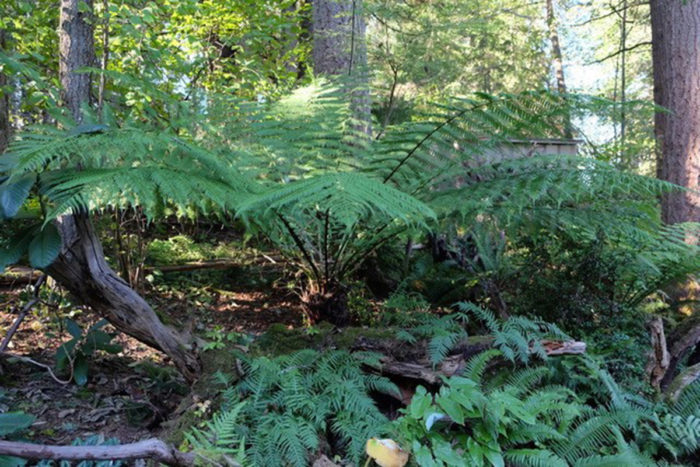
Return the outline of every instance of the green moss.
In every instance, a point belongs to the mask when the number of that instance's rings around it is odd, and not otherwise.
[[[397,329],[390,328],[351,327],[338,329],[329,324],[324,322],[310,329],[301,328],[289,329],[284,324],[272,324],[267,331],[256,340],[251,347],[251,354],[256,355],[283,355],[307,348],[320,349],[329,348],[350,350],[361,338],[369,340],[390,340],[396,337]]]

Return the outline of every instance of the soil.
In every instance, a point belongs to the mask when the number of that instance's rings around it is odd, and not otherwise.
[[[162,354],[120,333],[113,339],[123,347],[117,355],[98,353],[90,362],[88,383],[81,387],[74,383],[62,384],[54,380],[46,369],[15,359],[0,360],[0,411],[19,410],[36,415],[36,420],[25,437],[33,441],[54,444],[69,444],[75,439],[98,435],[125,443],[159,435],[161,424],[174,412],[189,389]],[[189,327],[206,339],[232,332],[259,335],[275,322],[289,330],[303,324],[302,309],[296,296],[280,278],[280,271],[232,271],[210,273],[183,273],[170,275],[143,291],[148,300],[165,321],[177,327]],[[71,337],[63,327],[52,307],[40,306],[30,312],[11,341],[8,351],[53,366],[56,350]],[[15,319],[20,308],[26,301],[21,288],[0,288],[0,337],[4,335]],[[90,311],[61,302],[61,315],[70,315],[84,330],[98,320]],[[58,373],[58,378],[67,378],[66,373]],[[111,327],[105,326],[104,331],[115,332]]]

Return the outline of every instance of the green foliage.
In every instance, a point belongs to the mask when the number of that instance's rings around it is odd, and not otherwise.
[[[205,422],[202,429],[193,426],[184,436],[197,456],[197,465],[218,465],[237,466],[245,464],[245,440],[238,435],[241,413],[246,403],[242,402],[236,404],[232,407],[217,414],[210,420]]]
[[[71,376],[75,383],[81,386],[86,384],[88,379],[89,360],[97,350],[115,354],[122,350],[121,345],[112,343],[115,334],[108,334],[100,329],[107,324],[107,320],[102,320],[89,327],[85,333],[74,320],[67,317],[64,321],[67,330],[72,338],[60,346],[56,352],[56,368],[59,372],[69,368]]]
[[[210,243],[202,242],[196,242],[189,236],[180,234],[168,237],[167,239],[155,239],[148,243],[146,257],[149,264],[162,265],[177,264],[187,262],[202,261],[216,259],[232,258],[240,255],[240,250],[236,249],[236,245],[221,243],[214,245]]]
[[[30,415],[23,412],[8,412],[4,413],[0,413],[0,437],[4,437],[15,434],[31,426],[35,419],[34,415]]]
[[[557,338],[562,340],[571,339],[555,325],[539,320],[533,320],[520,316],[512,316],[504,321],[497,320],[492,312],[467,302],[457,303],[458,309],[464,313],[473,315],[485,325],[488,333],[494,337],[494,346],[500,350],[505,358],[512,362],[518,361],[522,363],[528,363],[532,354],[545,360],[546,354],[541,342],[542,338]]]
[[[426,339],[429,358],[432,364],[436,365],[442,361],[457,343],[467,337],[464,325],[467,320],[467,315],[460,313],[454,313],[445,315],[438,318],[428,313],[418,313],[407,316],[396,315],[394,322],[405,328],[397,333],[397,338],[414,345],[419,339]]]
[[[244,378],[224,392],[223,414],[232,407],[239,410],[238,440],[245,438],[247,456],[254,465],[308,465],[311,454],[324,449],[321,440],[327,435],[332,436],[334,452],[343,453],[356,463],[362,454],[367,439],[384,433],[387,420],[378,410],[368,393],[373,391],[398,394],[398,389],[385,378],[363,373],[361,369],[362,358],[343,351],[327,351],[322,354],[309,349],[273,359],[262,357],[243,360]]]
[[[169,213],[200,212],[206,214],[236,213],[246,221],[251,232],[262,232],[298,264],[308,277],[305,286],[309,294],[336,300],[344,284],[381,246],[404,234],[443,224],[480,222],[485,232],[473,231],[480,257],[477,279],[489,287],[507,282],[510,272],[506,239],[493,234],[503,229],[517,236],[535,232],[565,232],[578,240],[595,238],[602,231],[611,242],[652,246],[663,244],[676,255],[676,260],[666,255],[643,257],[654,264],[678,263],[684,254],[680,231],[661,230],[654,208],[658,195],[677,189],[672,184],[617,171],[602,162],[576,156],[537,156],[516,159],[501,153],[511,151],[515,139],[559,136],[571,108],[597,108],[608,101],[581,96],[562,97],[543,92],[496,96],[479,94],[441,106],[423,120],[388,128],[382,138],[372,141],[360,140],[347,130],[352,119],[342,92],[324,84],[301,89],[287,98],[268,104],[244,104],[213,98],[205,123],[188,111],[190,123],[145,126],[141,124],[91,123],[69,130],[26,133],[11,146],[9,158],[14,161],[5,185],[9,186],[41,170],[37,189],[49,208],[44,223],[69,210],[138,206],[151,218]],[[237,105],[237,112],[217,129],[219,105]]]
[[[449,378],[433,398],[421,387],[395,424],[398,435],[411,449],[418,465],[503,465],[507,462],[516,465],[655,465],[651,458],[635,445],[625,440],[623,433],[635,433],[640,424],[650,419],[649,413],[642,408],[621,402],[616,407],[614,400],[611,409],[587,405],[570,390],[561,386],[545,384],[550,370],[544,366],[518,370],[506,369],[506,379],[499,374],[489,381],[483,371],[487,361],[503,355],[495,350],[487,354],[482,354],[469,362],[465,376]]]

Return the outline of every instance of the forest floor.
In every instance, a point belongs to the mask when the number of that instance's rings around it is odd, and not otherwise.
[[[169,418],[189,389],[163,355],[122,334],[118,334],[113,341],[122,345],[122,351],[115,355],[100,353],[91,358],[87,383],[83,386],[59,383],[44,369],[26,362],[12,359],[0,363],[0,411],[19,410],[36,415],[36,420],[27,436],[35,442],[69,444],[76,438],[86,438],[97,435],[106,438],[118,438],[121,443],[142,439],[159,434],[161,422]],[[259,269],[253,272],[236,270],[201,273],[168,274],[168,279],[148,288],[145,293],[148,300],[162,317],[179,327],[193,327],[197,334],[216,341],[231,332],[258,335],[272,323],[281,323],[289,328],[301,326],[303,322],[301,308],[295,294],[280,279],[278,270],[265,271]],[[57,349],[71,337],[51,307],[41,307],[28,315],[13,338],[8,351],[53,366]],[[8,330],[24,302],[19,288],[0,289],[0,330]],[[70,310],[71,317],[85,330],[99,319],[77,307]],[[70,375],[59,373],[57,378],[65,378]],[[107,325],[106,332],[115,331]]]

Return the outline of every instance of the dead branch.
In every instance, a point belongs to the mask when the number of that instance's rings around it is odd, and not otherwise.
[[[67,380],[63,380],[57,377],[50,366],[37,361],[32,359],[32,358],[8,352],[0,352],[0,356],[8,358],[13,358],[24,362],[29,363],[42,368],[46,370],[54,381],[62,385],[66,385],[70,383],[73,377],[73,368],[71,364],[71,375]]]
[[[40,276],[33,288],[33,298],[23,307],[4,338],[0,346],[0,353],[5,352],[13,336],[28,313],[34,306],[34,305],[40,301],[39,294],[40,289],[46,279],[46,274]]]
[[[134,443],[112,446],[68,446],[42,445],[20,442],[0,440],[0,455],[9,455],[31,460],[49,459],[56,460],[109,460],[116,459],[123,460],[144,459],[148,458],[174,466],[194,466],[195,453],[184,453],[158,439],[154,438]]]
[[[643,41],[631,46],[619,49],[612,53],[611,53],[600,59],[597,59],[590,62],[586,63],[586,65],[590,65],[603,62],[607,60],[615,57],[620,54],[632,51],[640,47],[647,46],[651,46],[651,41]]]

